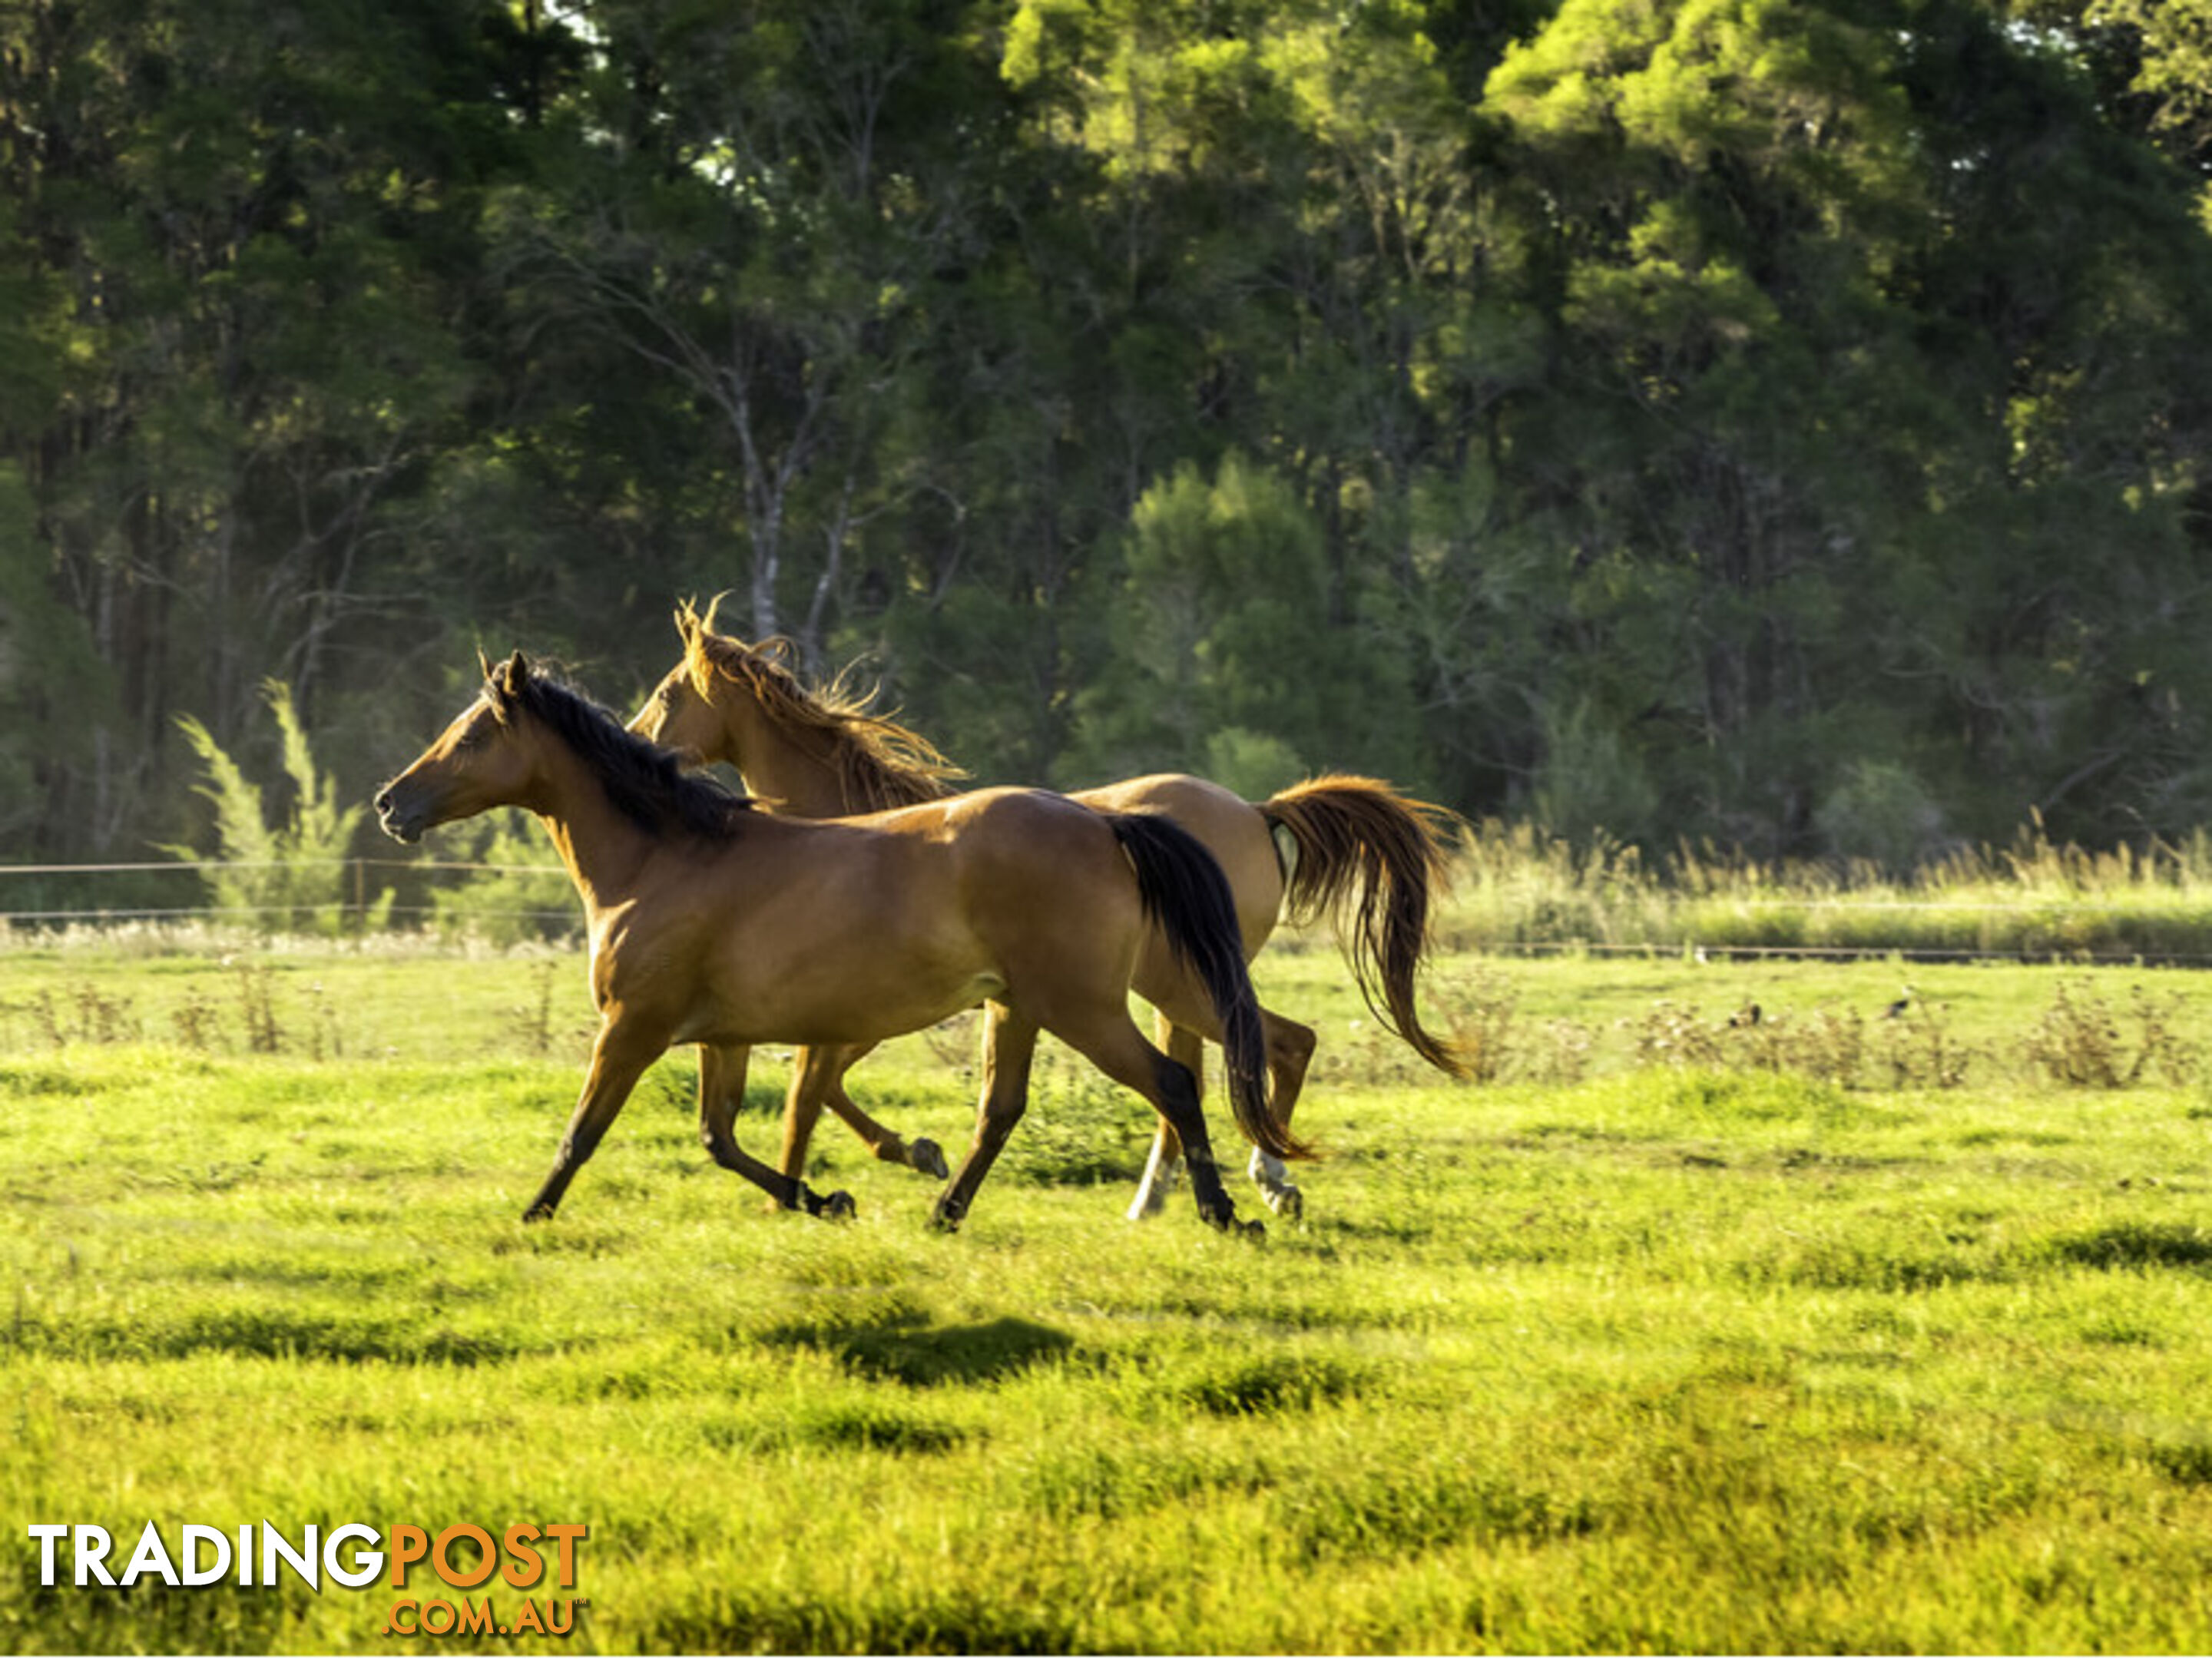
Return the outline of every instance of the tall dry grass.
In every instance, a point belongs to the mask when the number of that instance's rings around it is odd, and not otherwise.
[[[1762,860],[1705,844],[1684,845],[1657,859],[1602,837],[1579,846],[1527,824],[1489,820],[1465,833],[1456,887],[1441,912],[1443,938],[1457,948],[1840,951],[2067,959],[2212,960],[2212,836],[2199,829],[2183,840],[2098,850],[2052,842],[2039,819],[2024,825],[2008,845],[1961,848],[1902,875],[1868,861]]]

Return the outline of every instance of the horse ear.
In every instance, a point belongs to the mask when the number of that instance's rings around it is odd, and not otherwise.
[[[674,623],[680,639],[687,651],[696,648],[703,626],[693,600],[687,599],[679,604],[674,613]]]
[[[507,660],[495,666],[485,661],[486,682],[495,709],[501,708],[520,694],[529,681],[529,666],[521,652],[517,651]]]
[[[481,672],[484,680],[489,682],[494,673],[492,665],[488,656],[479,645],[477,653],[478,657]]]

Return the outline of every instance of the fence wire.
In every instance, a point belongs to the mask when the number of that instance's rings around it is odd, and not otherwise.
[[[0,864],[0,881],[34,878],[70,882],[112,877],[185,876],[204,878],[216,872],[336,871],[352,896],[264,904],[195,903],[52,904],[23,906],[7,905],[5,885],[0,885],[0,923],[11,927],[99,926],[123,922],[179,923],[198,921],[258,925],[270,916],[332,915],[357,932],[365,930],[371,915],[423,923],[440,914],[434,904],[387,902],[387,889],[370,894],[370,872],[398,872],[436,888],[441,880],[539,877],[566,872],[560,863],[500,864],[467,860],[351,858],[314,860],[125,860],[79,864]],[[572,927],[579,919],[574,910],[478,904],[470,907],[472,916]]]

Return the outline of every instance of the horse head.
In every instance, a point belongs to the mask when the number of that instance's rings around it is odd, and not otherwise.
[[[626,726],[631,733],[674,752],[686,766],[695,767],[717,757],[721,742],[721,720],[714,702],[714,671],[713,655],[719,637],[712,632],[712,609],[703,619],[688,600],[678,607],[673,618],[684,647],[680,659],[661,678]]]
[[[381,828],[395,839],[410,844],[419,841],[427,830],[501,805],[524,805],[536,772],[533,749],[515,714],[532,686],[532,668],[519,650],[496,666],[479,654],[486,678],[479,695],[405,770],[378,793],[374,801]]]

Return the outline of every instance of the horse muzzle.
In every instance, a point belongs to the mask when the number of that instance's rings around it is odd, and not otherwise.
[[[403,843],[411,845],[420,842],[428,825],[428,814],[419,802],[402,802],[392,787],[386,787],[374,800],[380,828],[390,836]]]

